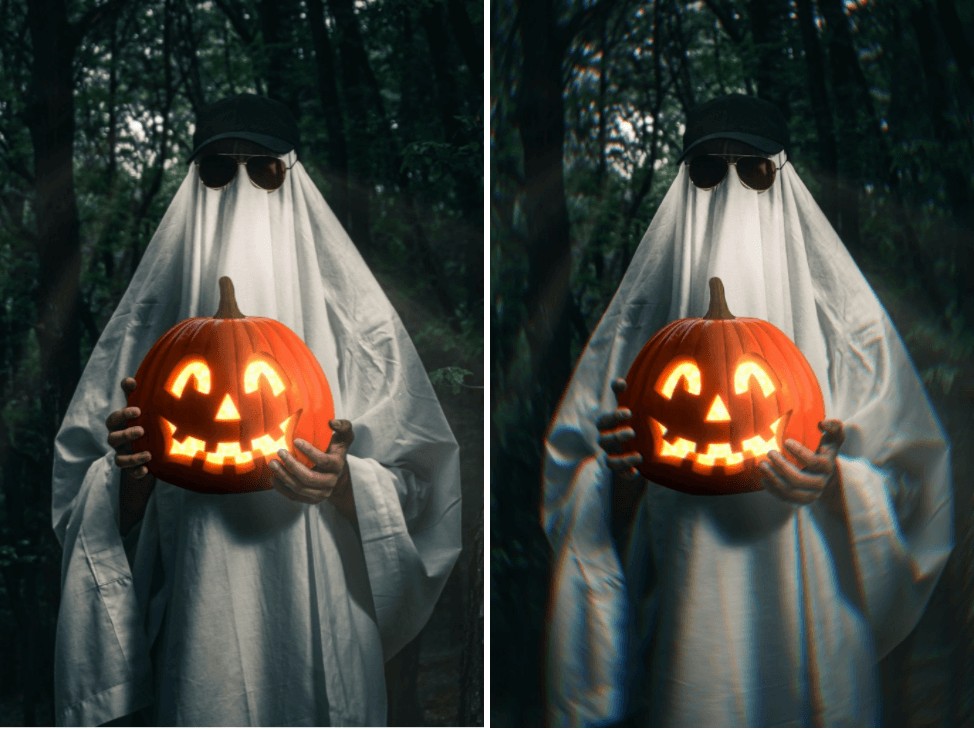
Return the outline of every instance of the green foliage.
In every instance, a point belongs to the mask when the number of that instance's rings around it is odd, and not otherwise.
[[[546,593],[530,589],[547,574],[549,557],[540,529],[541,445],[553,409],[543,385],[564,363],[532,362],[528,326],[540,316],[558,316],[571,321],[571,356],[574,360],[611,298],[675,173],[686,110],[718,94],[741,92],[768,97],[786,112],[792,139],[790,160],[831,219],[854,257],[883,284],[882,298],[898,305],[893,313],[933,396],[967,397],[971,391],[974,258],[974,137],[971,124],[974,86],[969,50],[974,33],[974,11],[965,3],[912,0],[908,2],[740,0],[647,3],[562,0],[553,4],[554,29],[527,26],[524,4],[500,0],[491,3],[491,357],[493,450],[492,519],[492,634],[496,660],[492,699],[499,724],[530,724],[540,718],[541,690],[521,673],[525,646],[540,648]],[[543,311],[529,310],[524,299],[534,275],[536,284],[554,276],[554,261],[529,266],[528,191],[547,180],[526,174],[518,113],[523,100],[537,93],[521,76],[527,50],[562,69],[564,145],[549,152],[561,159],[571,247],[571,283],[567,298],[546,300]],[[950,8],[959,14],[961,44],[951,40]],[[857,215],[839,214],[833,202],[838,190]],[[809,24],[802,26],[802,5],[811,9]],[[843,56],[845,42],[851,43],[852,62]]]
[[[78,213],[81,280],[57,282],[67,290],[78,287],[76,319],[82,335],[76,363],[58,363],[58,372],[83,365],[131,278],[145,248],[186,173],[196,110],[233,93],[256,92],[279,98],[295,112],[302,134],[301,160],[330,202],[344,185],[367,203],[373,241],[355,241],[397,305],[441,393],[482,386],[482,79],[467,63],[458,38],[458,17],[482,36],[482,8],[470,0],[451,4],[451,16],[444,1],[377,0],[356,4],[353,19],[339,20],[335,0],[323,0],[321,17],[313,18],[315,2],[282,0],[267,14],[268,3],[153,0],[138,3],[78,0],[52,5],[46,33],[55,33],[61,22],[76,24],[70,93],[74,111],[73,166],[54,174],[72,177]],[[59,550],[50,527],[50,480],[53,438],[68,403],[53,404],[39,375],[41,356],[36,324],[53,295],[42,280],[37,241],[35,165],[44,166],[28,123],[38,109],[39,89],[32,85],[35,64],[26,3],[4,3],[0,21],[0,223],[0,563],[0,655],[38,654],[38,670],[27,675],[12,662],[0,674],[0,707],[12,692],[23,698],[24,719],[48,687],[57,598]],[[357,25],[365,61],[351,66],[338,39]],[[330,62],[338,98],[329,98],[319,83],[318,61]],[[329,102],[338,112],[346,138],[333,139],[323,117]],[[353,171],[340,167],[338,150],[355,156],[361,166]],[[320,22],[331,48],[316,47],[312,23]],[[353,114],[351,102],[360,95],[368,100],[363,115]],[[30,607],[41,623],[30,629],[21,607]]]

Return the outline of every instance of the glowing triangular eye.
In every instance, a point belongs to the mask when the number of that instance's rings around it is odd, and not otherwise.
[[[705,419],[708,422],[727,422],[731,420],[730,415],[725,405],[718,394],[714,400]]]
[[[215,421],[239,421],[241,418],[238,410],[229,394],[227,394],[223,400],[215,417]]]
[[[261,377],[264,377],[272,389],[273,395],[278,396],[285,388],[284,382],[278,373],[269,363],[264,360],[255,360],[248,364],[244,374],[244,391],[248,394],[255,392],[258,388],[258,382]]]

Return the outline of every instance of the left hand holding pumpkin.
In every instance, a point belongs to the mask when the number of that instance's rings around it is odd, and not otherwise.
[[[295,439],[294,444],[314,464],[314,468],[307,467],[285,450],[278,451],[280,461],[274,460],[269,463],[273,473],[272,486],[291,500],[311,504],[316,504],[326,499],[330,500],[337,510],[353,522],[357,522],[350,474],[346,457],[348,449],[355,438],[351,422],[343,419],[336,419],[328,422],[334,433],[325,452],[301,439]]]
[[[766,490],[785,501],[802,505],[810,504],[821,498],[826,500],[826,505],[834,511],[840,509],[840,496],[841,483],[839,469],[836,459],[844,438],[843,423],[835,418],[819,422],[819,428],[824,432],[818,448],[815,452],[793,439],[788,439],[783,445],[799,464],[800,468],[795,466],[777,451],[769,452],[767,461],[761,463],[762,482]]]

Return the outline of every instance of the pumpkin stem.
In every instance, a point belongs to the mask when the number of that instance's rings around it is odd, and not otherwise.
[[[725,298],[724,287],[721,278],[714,277],[709,280],[710,296],[710,302],[708,310],[704,316],[704,319],[718,320],[721,319],[735,319],[734,315],[730,312]]]
[[[246,317],[239,309],[235,297],[234,287],[231,278],[224,276],[219,279],[220,297],[219,307],[213,318],[229,319]]]

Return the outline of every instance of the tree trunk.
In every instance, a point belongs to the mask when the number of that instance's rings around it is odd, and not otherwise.
[[[80,331],[77,314],[81,257],[79,223],[73,172],[74,103],[72,83],[76,39],[63,0],[38,0],[28,4],[28,23],[33,50],[28,125],[33,145],[35,173],[35,201],[37,228],[38,262],[37,316],[36,331],[40,355],[38,379],[47,419],[41,432],[53,438],[80,376]]]
[[[756,53],[754,75],[757,85],[757,95],[775,104],[788,119],[790,108],[790,98],[792,91],[788,86],[787,75],[782,72],[790,63],[785,51],[787,39],[787,25],[786,20],[789,9],[781,0],[749,0],[748,7],[751,31]]]
[[[974,53],[971,42],[965,34],[963,23],[958,15],[954,0],[937,0],[937,10],[941,27],[953,54],[958,68],[959,76],[966,86],[969,94],[974,93]]]
[[[435,84],[438,111],[446,142],[454,148],[476,142],[460,123],[459,118],[464,110],[458,83],[455,77],[449,51],[450,37],[443,7],[441,3],[431,3],[422,13],[421,20],[429,49]],[[479,174],[474,178],[460,170],[455,176],[458,202],[464,221],[480,221],[481,225],[466,225],[459,229],[457,242],[463,253],[463,274],[466,311],[472,313],[480,307],[483,300],[483,240],[482,219],[483,201],[482,178]]]
[[[479,82],[483,77],[483,36],[482,27],[478,27],[471,22],[464,6],[464,0],[447,0],[448,15],[453,33],[457,40],[458,47],[475,82]]]
[[[968,322],[974,321],[974,301],[968,294],[974,274],[974,188],[967,165],[971,152],[969,120],[965,129],[963,123],[959,124],[954,99],[948,81],[943,38],[938,32],[934,20],[934,12],[927,1],[911,13],[911,20],[918,44],[921,64],[926,82],[926,108],[941,150],[949,151],[964,147],[967,154],[945,154],[938,164],[953,219],[946,226],[941,243],[942,256],[952,271],[948,284],[943,288],[949,295],[947,306],[962,313]]]
[[[374,183],[374,174],[370,162],[376,141],[387,140],[392,131],[387,126],[377,83],[372,70],[355,14],[354,0],[327,0],[334,21],[336,46],[340,69],[341,87],[345,105],[345,135],[348,145],[348,164],[352,190],[348,203],[348,232],[367,258],[373,247],[371,224],[371,189]]]
[[[518,14],[523,63],[516,111],[524,158],[524,212],[528,269],[525,297],[531,380],[543,383],[543,402],[538,404],[541,413],[548,414],[557,402],[570,374],[570,330],[566,307],[570,293],[571,253],[563,168],[564,114],[562,79],[563,41],[555,24],[556,13],[552,0],[518,0]]]
[[[478,525],[474,538],[469,561],[465,571],[468,578],[463,625],[463,636],[464,640],[461,657],[461,685],[458,721],[461,726],[480,726],[484,725],[483,684],[484,656],[483,651],[484,627],[484,614],[483,567],[484,563],[483,540],[483,510],[481,509]]]
[[[812,0],[797,0],[797,12],[803,46],[809,97],[811,103],[816,132],[818,157],[817,164],[821,189],[820,204],[827,217],[834,223],[836,219],[838,200],[837,180],[838,176],[836,142],[832,108],[827,89],[824,60],[813,15]]]
[[[855,254],[861,252],[859,215],[862,181],[857,155],[866,142],[865,137],[860,131],[859,112],[867,103],[859,92],[864,84],[842,0],[819,0],[819,8],[826,22],[827,30],[826,34],[831,81],[835,100],[834,110],[837,121],[837,139],[840,143],[837,166],[836,203],[833,223],[844,244]]]
[[[322,0],[307,0],[310,29],[315,57],[315,68],[318,92],[325,122],[327,159],[326,170],[329,203],[338,219],[347,230],[351,228],[349,218],[349,172],[346,137],[344,130],[341,103],[338,90],[334,53],[325,20]]]
[[[300,117],[297,99],[297,90],[292,82],[294,71],[293,37],[288,35],[287,30],[294,25],[296,14],[290,0],[260,0],[257,8],[262,41],[263,70],[267,86],[267,96],[285,104],[296,118]]]

